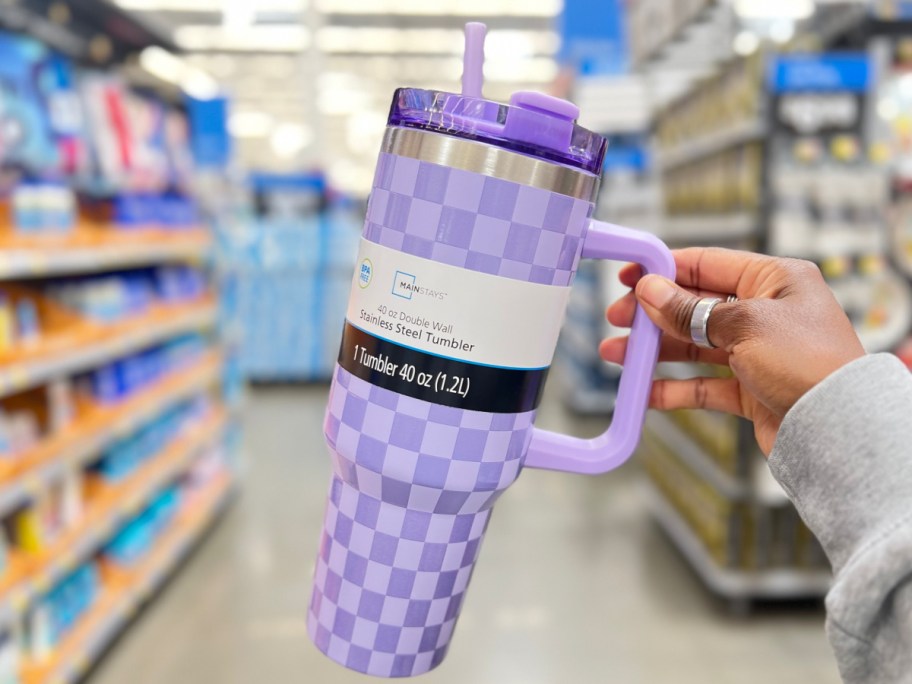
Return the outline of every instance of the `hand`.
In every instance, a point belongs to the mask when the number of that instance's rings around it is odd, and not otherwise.
[[[655,381],[651,396],[651,407],[662,410],[699,408],[721,411],[745,417],[753,422],[758,443],[765,454],[769,456],[784,415],[807,392],[839,368],[866,354],[853,328],[816,266],[808,262],[713,248],[693,248],[675,251],[678,284],[654,275],[643,277],[640,267],[634,264],[623,270],[619,279],[634,290],[609,308],[607,317],[613,325],[630,328],[637,302],[664,332],[660,361],[689,361],[730,366],[734,378],[704,378]],[[708,337],[718,350],[704,350],[691,343],[690,324],[693,311],[701,297],[718,297],[724,301],[715,307],[709,319]],[[628,337],[604,340],[599,351],[608,362],[623,363]],[[738,295],[740,302],[726,303],[729,292]]]

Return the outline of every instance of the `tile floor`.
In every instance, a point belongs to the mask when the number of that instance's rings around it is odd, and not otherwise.
[[[596,684],[709,684],[837,684],[839,680],[823,632],[823,612],[819,604],[797,608],[765,608],[746,620],[730,617],[724,607],[709,597],[648,517],[635,464],[613,475],[591,478],[527,471],[497,506],[449,656],[439,669],[421,679],[428,684]],[[302,682],[328,684],[372,681],[331,663],[311,645],[305,631],[305,615],[329,469],[320,432],[325,387],[259,389],[251,394],[247,412],[246,472],[242,492],[223,521],[182,571],[112,650],[90,678],[90,684],[281,684]],[[552,399],[543,409],[540,426],[593,434],[601,423],[568,421]]]

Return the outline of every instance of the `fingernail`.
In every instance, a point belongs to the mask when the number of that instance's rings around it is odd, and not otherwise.
[[[676,292],[675,286],[668,280],[659,276],[647,276],[641,281],[637,291],[639,297],[647,304],[657,309],[661,309],[672,299]]]

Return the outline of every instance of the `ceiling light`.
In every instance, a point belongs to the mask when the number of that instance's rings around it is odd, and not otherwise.
[[[802,20],[811,17],[815,10],[815,0],[734,0],[735,11],[744,19],[787,19]]]
[[[216,98],[220,92],[220,88],[218,82],[211,76],[207,73],[197,68],[189,67],[185,71],[181,78],[180,85],[185,92],[192,97],[198,100],[210,100]]]
[[[117,0],[116,4],[126,9],[137,11],[157,11],[199,13],[221,13],[225,10],[226,0]],[[255,13],[263,13],[293,11],[297,12],[306,9],[307,5],[306,0],[258,0],[255,9]]]
[[[323,115],[334,116],[345,115],[369,109],[371,105],[371,96],[362,90],[344,89],[337,90],[325,90],[320,93],[317,102],[318,109]]]
[[[274,129],[270,138],[270,145],[275,155],[281,158],[288,159],[296,156],[306,147],[311,144],[314,138],[313,132],[310,128],[300,124],[290,123],[282,123]]]
[[[738,33],[733,42],[733,50],[739,55],[744,56],[748,56],[756,52],[760,45],[760,39],[755,33],[748,31],[743,31]]]
[[[538,0],[534,2],[518,3],[514,0],[436,0],[432,3],[425,0],[318,0],[317,7],[323,12],[329,14],[400,15],[429,15],[456,16],[477,18],[496,16],[527,17],[556,17],[564,6],[562,0]]]
[[[255,111],[238,111],[232,113],[229,118],[228,125],[229,131],[232,136],[239,138],[256,138],[265,137],[272,130],[274,122],[272,116],[263,112]]]
[[[541,83],[551,83],[557,78],[559,71],[557,63],[551,58],[520,58],[516,59],[504,59],[487,61],[484,68],[486,80],[491,83],[524,83],[528,84]]]
[[[182,60],[164,49],[157,46],[151,46],[144,49],[139,55],[139,64],[147,72],[160,79],[174,84],[178,83],[184,68]]]
[[[318,30],[316,37],[317,46],[325,53],[414,54],[428,54],[461,55],[464,49],[464,32],[459,29],[403,29],[380,27],[326,26]],[[489,58],[494,59],[501,55],[511,56],[523,56],[537,54],[553,55],[559,49],[559,37],[552,31],[490,31],[487,46]]]
[[[246,0],[227,0],[223,3],[222,14],[222,25],[229,30],[242,30],[247,28],[254,24],[256,17],[256,8]]]
[[[157,46],[151,46],[144,49],[139,56],[139,64],[142,69],[156,78],[178,86],[189,95],[197,99],[204,100],[211,99],[217,96],[220,90],[218,83],[213,77],[203,70],[190,64],[186,61]]]
[[[175,40],[180,47],[189,51],[227,51],[284,52],[301,52],[310,45],[310,35],[305,27],[293,25],[255,25],[240,29],[233,29],[220,26],[194,25],[179,26],[175,31]]]
[[[785,19],[783,20],[777,20],[772,23],[769,28],[769,34],[771,39],[776,42],[782,44],[789,42],[795,36],[795,22],[790,20]]]

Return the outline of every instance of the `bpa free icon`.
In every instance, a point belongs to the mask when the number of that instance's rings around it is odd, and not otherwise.
[[[358,284],[361,289],[365,289],[370,285],[373,275],[373,266],[370,259],[365,258],[360,265],[358,277]]]

